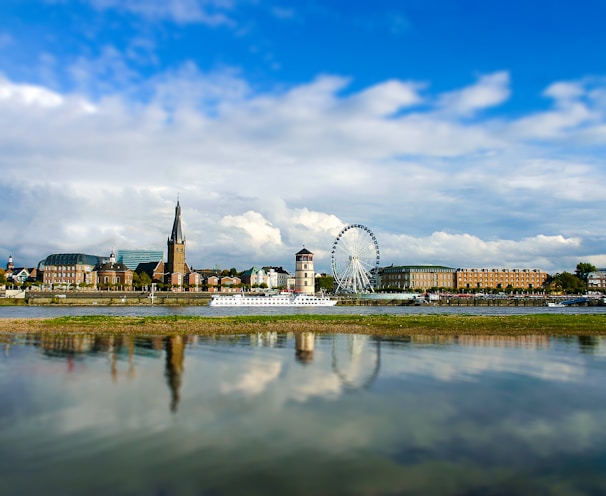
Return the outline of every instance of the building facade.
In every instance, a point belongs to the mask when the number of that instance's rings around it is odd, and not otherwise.
[[[314,294],[315,292],[315,277],[313,253],[304,248],[295,254],[295,293]]]
[[[456,279],[455,274],[457,269],[443,266],[423,265],[409,265],[405,266],[392,266],[383,268],[379,272],[379,279],[378,284],[381,289],[424,290],[434,288],[454,288]]]
[[[245,271],[240,274],[241,283],[248,286],[252,288],[260,287],[262,285],[269,287],[267,278],[267,274],[264,269],[253,266],[249,269]]]
[[[96,273],[97,285],[97,289],[115,289],[123,291],[127,291],[132,290],[133,279],[134,271],[122,263],[116,261],[116,255],[112,252],[108,261],[96,265],[94,271]]]
[[[268,288],[273,289],[288,289],[288,279],[291,275],[282,267],[270,267],[268,266],[263,268],[267,276],[267,282]]]
[[[456,287],[459,289],[503,289],[507,288],[524,289],[537,289],[543,287],[548,277],[547,273],[538,269],[502,268],[459,268],[456,272]]]
[[[602,290],[606,289],[606,268],[598,268],[596,271],[589,274],[587,280],[588,290]]]
[[[97,275],[95,271],[95,267],[109,261],[108,257],[103,257],[79,253],[65,253],[63,254],[51,254],[39,263],[37,271],[39,280],[46,286],[53,287],[59,286],[64,287],[89,287],[96,288],[97,282]]]

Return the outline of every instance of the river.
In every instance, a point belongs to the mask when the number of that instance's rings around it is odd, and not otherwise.
[[[437,306],[432,305],[414,306],[356,306],[314,307],[228,307],[151,305],[147,306],[92,306],[72,306],[51,305],[47,306],[0,306],[0,318],[48,318],[64,316],[106,315],[111,316],[168,316],[172,315],[191,316],[207,316],[211,317],[222,316],[319,314],[353,314],[358,315],[397,314],[448,314],[471,315],[518,315],[543,313],[558,314],[573,314],[577,313],[606,314],[606,306],[573,306],[561,308],[536,307],[478,306]]]
[[[3,495],[111,495],[286,494],[292,495],[341,494],[521,495],[602,494],[606,493],[606,387],[606,340],[598,337],[412,337],[393,339],[354,335],[301,333],[264,333],[242,336],[105,336],[90,334],[0,334],[0,478]],[[157,308],[156,315],[170,310]],[[171,309],[187,313],[192,309]]]

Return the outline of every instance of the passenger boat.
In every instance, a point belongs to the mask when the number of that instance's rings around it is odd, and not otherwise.
[[[241,293],[227,295],[213,295],[208,306],[307,306],[336,306],[337,300],[324,295],[318,296],[299,293],[266,294],[257,296],[253,295],[245,295]]]

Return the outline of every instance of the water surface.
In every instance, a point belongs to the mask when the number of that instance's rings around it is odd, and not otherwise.
[[[310,332],[286,334],[270,333],[214,337],[184,336],[146,337],[78,335],[0,335],[3,351],[0,360],[0,480],[3,494],[456,494],[600,494],[606,492],[606,340],[593,337],[484,337],[383,339],[369,336],[320,335]]]

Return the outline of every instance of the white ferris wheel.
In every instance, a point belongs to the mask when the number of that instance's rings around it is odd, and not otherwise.
[[[376,238],[370,229],[360,224],[351,224],[342,229],[335,240],[332,248],[331,261],[332,270],[335,281],[335,293],[365,293],[374,291],[380,258],[379,248]]]

